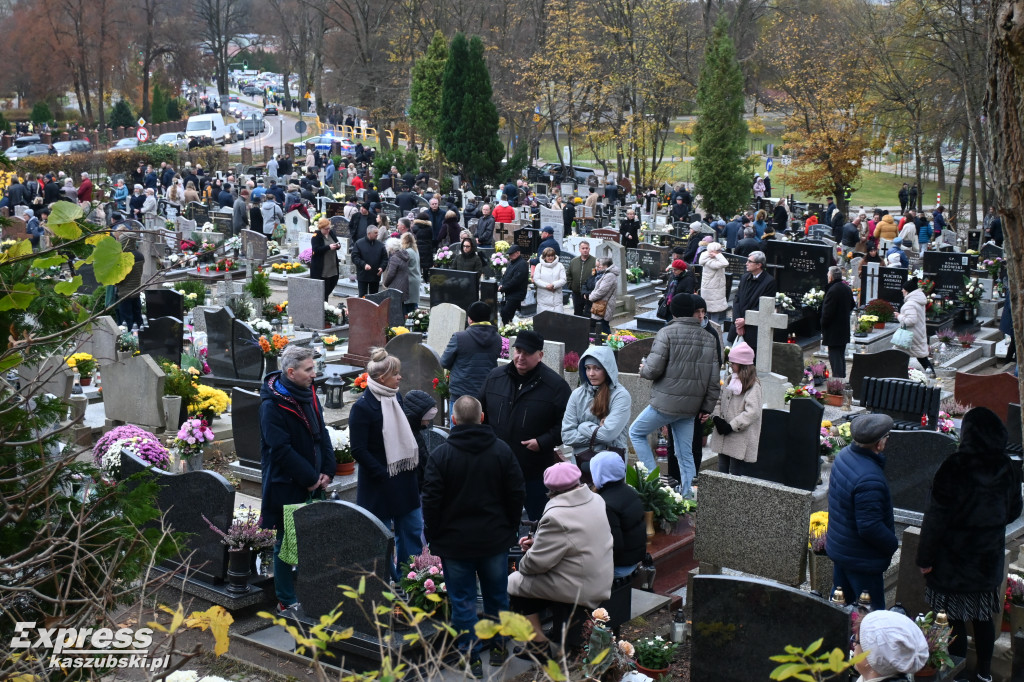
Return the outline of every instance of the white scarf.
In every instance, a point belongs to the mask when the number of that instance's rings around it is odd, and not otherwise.
[[[407,419],[397,399],[398,390],[383,385],[368,377],[367,384],[370,392],[380,401],[383,421],[383,434],[388,471],[389,476],[394,476],[401,472],[415,470],[418,463],[418,446]]]

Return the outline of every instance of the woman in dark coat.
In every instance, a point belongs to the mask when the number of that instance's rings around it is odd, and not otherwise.
[[[1010,299],[1008,293],[1004,298],[1004,304],[1000,320],[1000,324],[999,328],[1001,332],[1009,336],[1009,342],[1006,355],[1006,362],[1016,362],[1015,334],[1013,328],[1012,312]],[[1005,276],[1005,269],[1003,281],[1004,287],[1004,291],[1008,292],[1008,281]]]
[[[643,505],[636,490],[625,482],[626,467],[623,457],[612,451],[603,451],[594,456],[589,465],[595,490],[605,502],[605,509],[613,539],[614,578],[621,578],[632,574],[645,555],[647,539]]]
[[[412,231],[415,237],[417,244],[417,248],[420,255],[420,262],[422,277],[426,280],[433,265],[433,260],[435,249],[435,243],[433,239],[433,226],[431,221],[429,212],[424,209],[418,215],[413,224]]]
[[[821,312],[822,344],[828,347],[829,363],[831,367],[832,376],[838,378],[846,378],[845,351],[850,339],[850,315],[855,305],[852,291],[842,278],[842,270],[837,266],[831,266],[828,272],[829,282],[826,286]]]
[[[337,253],[340,248],[340,244],[335,236],[329,220],[321,217],[317,224],[318,232],[310,240],[312,255],[310,266],[310,279],[322,279],[325,283],[324,292],[324,298],[326,302],[336,286],[339,278],[339,262]]]
[[[991,680],[991,661],[996,633],[993,614],[999,612],[1004,571],[1005,528],[1022,513],[1021,472],[1005,453],[1007,431],[999,417],[989,409],[978,406],[963,417],[960,446],[940,466],[933,481],[930,505],[924,515],[916,563],[927,580],[925,597],[934,610],[944,610],[949,618],[955,638],[948,649],[953,656],[967,656],[966,622],[972,620],[977,657],[976,680]]]
[[[483,273],[483,262],[477,249],[474,240],[470,238],[466,238],[462,240],[457,252],[454,257],[452,269],[462,271]]]

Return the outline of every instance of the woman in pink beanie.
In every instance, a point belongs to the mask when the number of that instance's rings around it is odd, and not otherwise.
[[[727,384],[721,392],[719,413],[713,417],[714,427],[711,444],[712,450],[718,454],[718,472],[738,474],[736,461],[755,462],[757,458],[762,409],[762,392],[754,364],[755,354],[752,348],[741,339],[733,347],[728,357],[732,372]]]

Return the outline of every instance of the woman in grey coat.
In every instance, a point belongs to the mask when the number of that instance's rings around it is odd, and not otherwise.
[[[592,319],[600,321],[600,327],[604,334],[610,334],[610,322],[613,318],[616,301],[619,276],[619,270],[614,264],[611,257],[597,260],[599,275],[593,288],[589,295],[592,311],[593,304],[599,301],[605,301],[607,304],[603,315],[591,314]]]
[[[417,309],[419,302],[422,276],[419,253],[416,239],[412,232],[402,234],[401,243],[402,249],[409,255],[408,266],[409,270],[408,289],[404,309],[406,314]]]
[[[616,359],[613,350],[606,346],[592,346],[585,351],[579,362],[580,384],[571,394],[563,417],[561,431],[563,444],[572,446],[575,455],[593,447],[593,453],[611,449],[624,452],[627,447],[627,429],[630,423],[631,399],[629,392],[619,383]],[[577,462],[585,475],[589,470],[589,464]]]
[[[385,244],[388,256],[388,267],[382,276],[381,283],[386,287],[400,291],[404,294],[403,301],[408,300],[410,274],[408,253],[401,247],[401,240],[394,238],[389,238]]]

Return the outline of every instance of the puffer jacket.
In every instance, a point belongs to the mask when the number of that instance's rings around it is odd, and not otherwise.
[[[422,268],[426,270],[430,269],[433,265],[434,244],[432,223],[426,219],[417,218],[413,222],[412,231],[415,237],[421,260]]]
[[[488,374],[497,367],[497,360],[501,352],[502,344],[501,337],[496,328],[489,323],[472,323],[468,329],[455,333],[449,341],[441,357],[441,365],[450,371],[449,383],[452,402],[463,395],[477,396]]]
[[[712,451],[746,462],[756,462],[757,458],[762,416],[762,389],[758,381],[749,390],[739,396],[726,388],[722,389],[719,415],[729,423],[733,430],[730,434],[723,436],[716,430],[712,431],[711,445]]]
[[[728,266],[728,259],[720,252],[713,254],[707,250],[700,254],[699,263],[702,267],[700,294],[707,304],[707,312],[724,312],[728,306],[726,287],[726,270]]]
[[[828,494],[829,521],[826,545],[827,555],[842,568],[860,572],[881,573],[886,570],[898,546],[895,530],[891,496],[884,472],[885,459],[882,455],[852,443],[840,451],[835,460],[830,479]]]
[[[606,483],[597,493],[605,502],[607,516],[613,540],[613,562],[616,567],[634,565],[642,561],[646,552],[646,525],[644,519],[644,508],[637,491],[623,480]]]
[[[927,297],[919,288],[907,295],[897,317],[901,324],[914,333],[909,354],[917,358],[927,357],[929,353],[929,347],[927,341],[926,312]]]
[[[874,236],[878,239],[890,241],[896,238],[899,233],[897,226],[893,218],[890,214],[886,214],[882,218],[875,226]]]
[[[702,411],[710,414],[718,401],[720,391],[719,378],[719,365],[716,355],[715,340],[701,328],[700,324],[694,317],[674,319],[657,332],[652,348],[640,373],[641,377],[653,381],[650,405],[660,412],[672,415],[695,415]]]
[[[410,304],[419,304],[422,275],[420,267],[420,258],[418,250],[411,248],[403,249],[409,256],[408,262],[409,270],[409,287],[405,303]]]
[[[560,313],[564,311],[562,288],[566,285],[567,278],[564,266],[557,259],[552,262],[541,261],[534,270],[533,279],[536,287],[537,307],[537,312],[552,311]],[[546,285],[552,285],[553,289],[549,290]]]
[[[603,499],[584,485],[558,495],[549,500],[540,519],[533,546],[525,553],[517,570],[508,576],[508,593],[513,596],[537,598],[594,608],[610,597],[614,571],[613,556],[613,541]]]
[[[389,254],[388,265],[387,269],[383,274],[381,282],[385,287],[395,289],[402,292],[405,295],[402,301],[407,301],[409,297],[409,281],[410,277],[409,266],[409,253],[404,249],[399,248]]]
[[[1021,472],[1005,453],[1007,432],[998,416],[987,408],[974,408],[964,417],[959,448],[940,465],[933,482],[930,504],[924,516],[917,558],[918,567],[934,569],[924,577],[932,589],[945,593],[990,592],[1000,587],[1003,576],[1006,525],[1019,517],[1022,511]]]
[[[590,316],[594,319],[603,319],[609,322],[613,319],[616,302],[619,277],[619,268],[613,265],[601,273],[589,295],[589,299],[591,303],[603,300],[607,301],[607,306],[603,317],[593,314]]]
[[[612,349],[606,346],[592,346],[583,353],[579,363],[580,384],[571,394],[562,420],[561,431],[563,444],[573,447],[575,454],[589,448],[590,439],[596,432],[595,447],[598,451],[608,447],[627,448],[627,432],[631,419],[631,398],[628,390],[619,383],[616,358]],[[585,371],[584,360],[589,357],[596,359],[605,370],[611,383],[610,410],[602,425],[590,410],[598,388],[589,384]]]

